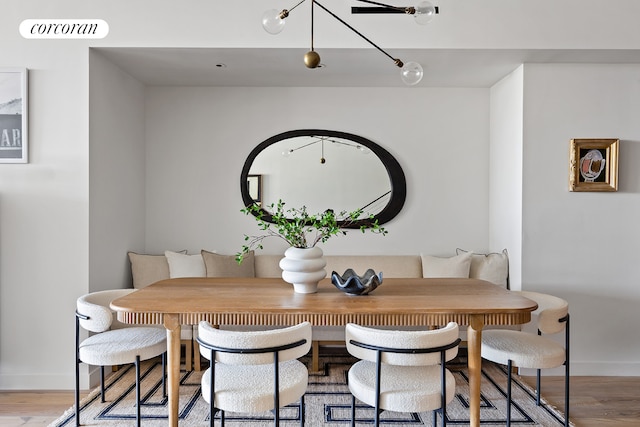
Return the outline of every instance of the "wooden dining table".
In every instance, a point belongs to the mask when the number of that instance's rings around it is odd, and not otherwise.
[[[169,426],[178,427],[180,354],[180,325],[197,325],[202,319],[214,325],[248,325],[283,326],[308,321],[315,326],[343,326],[350,323],[404,327],[409,326],[432,326],[445,325],[451,321],[468,326],[467,333],[470,398],[470,425],[476,427],[480,425],[481,349],[481,336],[484,325],[511,325],[527,323],[537,306],[535,302],[488,282],[476,279],[432,278],[385,279],[382,285],[366,296],[347,295],[333,286],[328,278],[321,281],[316,294],[301,294],[293,292],[291,285],[278,278],[177,278],[163,280],[113,301],[111,305],[120,321],[133,324],[158,324],[166,327],[168,340],[168,412]]]

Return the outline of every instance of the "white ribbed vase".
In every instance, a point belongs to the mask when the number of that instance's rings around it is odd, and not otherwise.
[[[313,293],[317,292],[318,282],[326,277],[326,272],[324,268],[326,265],[326,261],[323,257],[323,253],[321,249],[317,247],[307,248],[299,248],[291,247],[284,252],[285,257],[280,260],[279,265],[282,270],[282,277],[284,281],[293,284],[295,293]]]

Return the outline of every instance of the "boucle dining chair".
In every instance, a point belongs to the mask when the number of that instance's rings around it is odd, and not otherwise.
[[[306,366],[297,359],[307,354],[311,346],[311,326],[309,322],[303,322],[297,325],[279,329],[244,331],[220,330],[205,321],[199,323],[197,340],[202,356],[209,360],[210,366],[204,373],[201,381],[203,398],[210,406],[210,425],[214,426],[214,414],[220,412],[220,425],[224,426],[226,412],[246,412],[253,413],[274,410],[274,425],[278,426],[280,421],[279,408],[300,400],[300,425],[304,426],[304,397],[308,382],[308,371]]]
[[[455,397],[455,379],[452,374],[446,367],[446,362],[456,357],[460,341],[458,324],[452,322],[442,328],[433,330],[417,331],[378,329],[348,323],[345,329],[347,350],[350,354],[362,360],[355,363],[348,372],[348,385],[352,395],[351,426],[355,426],[356,416],[356,399],[374,408],[374,426],[380,426],[380,413],[385,410],[409,413],[433,411],[433,426],[437,425],[437,411],[441,411],[442,425],[446,427],[446,405]]]
[[[565,426],[569,427],[569,317],[567,301],[551,295],[534,292],[522,291],[513,291],[538,303],[538,308],[533,313],[533,318],[537,317],[537,334],[526,332],[510,330],[487,330],[483,332],[481,348],[482,358],[507,366],[508,375],[507,382],[507,426],[511,425],[511,411],[512,401],[511,397],[512,371],[514,367],[536,369],[537,375],[537,405],[540,407],[541,369],[548,369],[565,365]],[[542,334],[557,334],[564,331],[564,345],[550,338],[542,336]]]
[[[162,355],[163,373],[162,377],[163,395],[166,396],[166,385],[165,381],[167,344],[166,337],[166,332],[163,328],[140,326],[129,326],[118,321],[109,306],[112,301],[135,291],[135,289],[119,289],[91,293],[84,295],[77,299],[76,318],[76,344],[75,401],[76,425],[80,426],[79,377],[79,367],[81,363],[100,367],[101,387],[101,400],[105,403],[104,366],[115,366],[134,363],[136,372],[136,421],[138,427],[141,423],[140,396],[140,362]],[[80,341],[80,327],[94,334]]]

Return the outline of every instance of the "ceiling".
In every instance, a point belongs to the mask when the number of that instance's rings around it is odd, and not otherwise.
[[[196,86],[323,87],[402,87],[400,71],[390,59],[375,49],[318,49],[323,67],[309,70],[304,66],[303,57],[307,49],[283,48],[169,48],[125,47],[111,48],[92,48],[146,85],[159,86]],[[629,63],[640,64],[640,50],[543,50],[521,49],[508,50],[460,49],[417,49],[413,50],[395,50],[389,54],[405,61],[417,61],[424,67],[425,76],[418,86],[427,87],[490,87],[523,63]]]

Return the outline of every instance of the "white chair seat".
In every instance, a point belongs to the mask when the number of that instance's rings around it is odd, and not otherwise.
[[[229,365],[217,362],[215,370],[216,395],[214,407],[223,410],[233,412],[260,412],[274,409],[274,368],[273,364],[263,365]],[[280,382],[280,405],[284,406],[296,401],[305,393],[308,382],[308,371],[305,365],[297,360],[284,361],[279,364]],[[202,377],[202,395],[206,402],[210,404],[210,369],[207,369]]]
[[[560,298],[551,295],[527,291],[512,291],[536,302],[538,307],[532,314],[532,319],[537,327],[538,334],[508,330],[492,330],[484,331],[482,335],[481,352],[483,358],[507,366],[507,427],[511,426],[511,409],[512,405],[511,392],[511,374],[513,366],[537,370],[537,402],[540,406],[540,386],[541,370],[565,365],[565,427],[569,427],[569,364],[569,321],[568,302]],[[563,331],[565,332],[564,346],[559,343],[540,334],[557,334]]]
[[[384,364],[381,367],[381,386],[380,409],[402,412],[422,412],[441,408],[440,365],[424,366],[400,366]],[[350,391],[356,398],[370,406],[375,406],[376,363],[367,361],[359,361],[349,370],[348,381]],[[446,369],[446,387],[447,393],[446,400],[448,404],[455,396],[455,377]]]
[[[79,357],[82,362],[92,365],[102,366],[128,364],[136,361],[136,355],[140,355],[140,360],[146,360],[163,354],[166,350],[166,331],[153,327],[133,327],[106,331],[89,337],[82,342],[79,347]]]
[[[552,340],[542,336],[510,330],[489,330],[483,332],[481,350],[482,357],[489,360],[500,364],[507,365],[508,360],[512,360],[514,365],[521,368],[528,368],[541,369],[554,368],[563,365],[565,361],[565,348],[560,344]]]
[[[80,425],[79,365],[82,361],[87,364],[101,367],[101,401],[105,403],[104,366],[134,363],[136,370],[136,426],[141,427],[140,378],[140,362],[163,354],[163,367],[167,348],[166,331],[162,327],[149,326],[129,327],[125,324],[118,321],[110,307],[112,301],[135,292],[135,289],[117,289],[94,292],[78,297],[76,304],[76,338],[75,412],[76,426]],[[80,327],[94,334],[80,342]],[[164,395],[166,390],[165,376],[163,372],[162,381]]]

